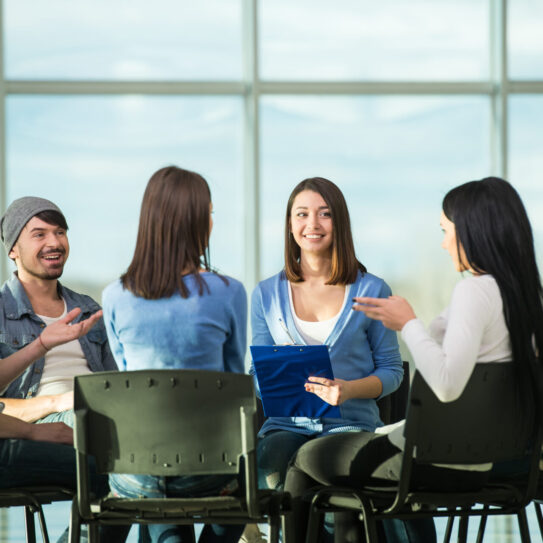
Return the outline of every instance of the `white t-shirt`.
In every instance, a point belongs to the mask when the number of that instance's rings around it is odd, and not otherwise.
[[[289,289],[288,287],[290,308],[294,319],[295,325],[298,331],[307,345],[319,345],[324,344],[326,340],[330,335],[335,325],[343,311],[347,302],[350,286],[349,284],[345,288],[345,294],[342,306],[337,314],[330,319],[322,321],[306,321],[299,318],[296,313],[294,308],[291,283],[289,281]]]
[[[91,373],[79,341],[76,339],[62,345],[57,346],[49,350],[45,355],[45,363],[39,387],[36,396],[53,395],[73,391],[73,378],[78,375]],[[42,315],[38,315],[47,326],[59,320],[65,316],[67,312],[66,304],[64,301],[64,310],[62,315],[54,318]]]
[[[495,362],[504,362],[512,360],[512,351],[509,333],[505,322],[502,299],[497,283],[491,275],[480,275],[465,278],[456,285],[453,291],[450,304],[431,324],[427,330],[419,319],[410,320],[403,328],[401,334],[411,353],[416,367],[439,399],[445,402],[454,401],[461,395],[472,373],[476,363]],[[403,420],[399,423],[379,428],[376,432],[388,434],[390,441],[400,449],[404,449]],[[490,465],[481,465],[477,469],[489,469]]]

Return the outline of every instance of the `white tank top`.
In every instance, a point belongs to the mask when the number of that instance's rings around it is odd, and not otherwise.
[[[346,305],[350,289],[350,285],[346,285],[343,303],[338,313],[330,319],[322,321],[305,321],[299,318],[295,311],[293,301],[291,285],[289,281],[289,286],[288,290],[289,294],[289,301],[291,312],[293,316],[296,327],[298,331],[307,345],[316,345],[323,344],[330,335],[334,327]]]

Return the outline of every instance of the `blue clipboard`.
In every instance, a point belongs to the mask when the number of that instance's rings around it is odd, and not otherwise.
[[[327,345],[294,345],[276,346],[251,346],[250,348],[260,391],[265,415],[275,417],[341,418],[340,409],[325,402],[316,395],[305,390],[304,385],[310,376],[317,376],[334,379]]]

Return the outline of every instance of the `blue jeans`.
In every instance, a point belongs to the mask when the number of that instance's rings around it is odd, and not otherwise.
[[[130,498],[161,498],[169,496],[174,497],[201,497],[219,495],[225,492],[231,493],[235,488],[237,482],[230,475],[218,476],[196,476],[162,477],[143,475],[113,474],[108,478],[111,490],[115,495]],[[149,543],[185,543],[193,541],[193,527],[185,525],[151,525],[140,526],[140,542]],[[199,539],[199,543],[237,543],[244,529],[244,525],[206,525],[203,529]]]
[[[257,447],[258,475],[258,486],[262,489],[282,490],[285,482],[287,468],[290,460],[300,447],[314,437],[285,430],[272,430],[259,439]]]
[[[74,448],[66,445],[44,442],[14,439],[0,439],[0,488],[8,488],[20,486],[62,486],[74,490],[76,486],[76,475],[75,452]],[[91,471],[90,482],[92,491],[98,496],[104,496],[108,491],[107,476],[96,474],[91,458]],[[126,537],[123,527],[107,526],[100,529],[100,540],[121,543]],[[58,541],[63,542],[68,540],[68,534],[67,530]],[[86,532],[81,537],[82,542],[87,541]]]
[[[75,490],[76,480],[75,451],[73,447],[61,444],[15,439],[0,440],[0,487],[52,485],[64,486]],[[107,492],[107,477],[95,473],[94,466],[91,465],[91,483],[92,489],[99,497]]]

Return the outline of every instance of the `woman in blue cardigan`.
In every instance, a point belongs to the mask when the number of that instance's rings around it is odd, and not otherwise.
[[[252,295],[251,317],[253,345],[285,344],[294,341],[298,344],[327,344],[335,380],[313,377],[305,385],[305,390],[318,396],[329,404],[339,406],[342,418],[269,417],[261,428],[258,447],[259,483],[262,488],[283,488],[288,461],[301,445],[314,438],[332,433],[363,430],[372,431],[381,426],[376,399],[391,393],[399,386],[403,373],[402,364],[395,332],[388,330],[379,322],[351,310],[351,298],[360,296],[387,297],[391,294],[390,287],[381,279],[368,273],[356,257],[352,238],[349,214],[343,194],[335,184],[323,178],[310,178],[299,183],[292,192],[287,205],[285,229],[285,269],[278,274],[258,284]]]

